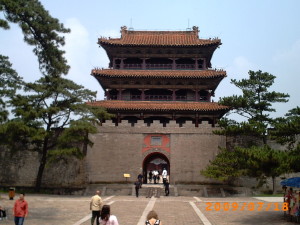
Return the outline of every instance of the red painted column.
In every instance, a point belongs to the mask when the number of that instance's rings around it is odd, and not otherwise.
[[[176,90],[176,89],[171,90],[173,91],[172,96],[172,100],[175,101],[176,101],[176,92],[175,94]]]
[[[140,90],[142,91],[141,96],[141,100],[144,101],[145,99],[145,90],[144,89]]]
[[[149,58],[140,58],[143,60],[142,65],[142,69],[145,70],[146,70],[146,60]]]
[[[122,93],[123,89],[118,89],[118,98],[116,99],[121,100],[122,100]]]
[[[172,70],[176,70],[176,60],[179,58],[169,58],[173,61],[172,64]]]
[[[174,112],[172,114],[172,120],[176,120],[176,116]]]
[[[193,90],[195,91],[195,101],[199,101],[199,92],[198,94],[199,90],[197,89]]]
[[[196,70],[200,69],[198,67],[198,58],[193,58],[195,61],[195,70]]]
[[[203,69],[207,69],[206,63],[206,59],[204,57],[202,67]]]
[[[114,62],[118,59],[114,58],[113,61],[113,69],[116,69],[116,62]]]
[[[124,59],[126,58],[121,58],[120,61],[121,59],[120,68],[120,69],[124,69]]]

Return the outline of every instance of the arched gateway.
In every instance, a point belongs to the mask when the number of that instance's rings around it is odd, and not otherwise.
[[[157,152],[153,152],[145,157],[143,163],[143,167],[144,183],[148,183],[149,181],[149,171],[157,170],[161,174],[163,169],[166,168],[168,172],[169,178],[170,180],[170,165],[169,160],[164,154]]]

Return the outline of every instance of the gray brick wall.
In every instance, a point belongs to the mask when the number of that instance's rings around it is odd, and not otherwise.
[[[123,176],[124,173],[130,173],[132,178],[126,179],[130,182],[134,182],[138,174],[142,171],[144,159],[152,152],[158,152],[164,154],[168,159],[170,163],[170,178],[171,184],[178,183],[186,184],[199,183],[212,183],[216,182],[201,175],[200,170],[204,169],[209,162],[215,157],[218,151],[218,146],[231,146],[235,143],[246,143],[244,139],[238,138],[239,139],[213,135],[211,132],[219,127],[213,127],[205,121],[196,128],[193,123],[188,122],[181,127],[173,121],[169,122],[166,127],[156,121],[148,127],[143,121],[138,121],[133,127],[127,121],[123,121],[117,127],[110,121],[108,121],[98,128],[98,133],[90,136],[95,145],[88,148],[87,155],[83,160],[79,160],[73,157],[50,165],[45,169],[43,181],[43,185],[47,187],[83,187],[92,183],[106,183],[123,182],[126,180]],[[30,151],[17,152],[13,154],[3,149],[0,149],[0,185],[5,186],[34,186],[39,163],[38,162],[39,158],[38,154]],[[150,134],[166,134],[170,141],[167,146],[170,150],[170,152],[154,147],[147,151],[143,152],[145,137]],[[256,182],[255,179],[242,178],[237,181],[237,185],[250,186],[254,186]],[[281,147],[277,144],[273,144],[276,148]],[[246,139],[251,142],[256,140]]]
[[[205,168],[208,163],[216,154],[218,150],[218,146],[225,146],[225,138],[221,136],[213,135],[212,130],[219,128],[212,128],[210,124],[205,123],[201,124],[197,127],[191,123],[187,123],[180,127],[175,123],[170,123],[165,127],[156,120],[148,128],[143,121],[138,121],[134,128],[124,120],[117,127],[110,121],[108,121],[98,128],[99,133],[90,137],[94,140],[94,146],[88,150],[87,159],[87,171],[90,183],[113,182],[119,182],[124,181],[123,174],[130,173],[132,177],[129,179],[132,183],[138,174],[142,170],[144,157],[148,154],[142,153],[143,143],[145,134],[168,134],[170,138],[170,153],[159,149],[155,151],[165,154],[169,159],[170,163],[171,182],[187,183],[212,182],[200,175],[200,170]]]
[[[18,151],[12,154],[8,150],[1,149],[0,154],[0,186],[16,186],[33,187],[35,183],[39,165],[39,157],[36,152],[28,151]],[[77,159],[73,157],[69,157],[66,161],[61,161],[48,165],[45,169],[43,178],[42,182],[42,186],[47,187],[84,187],[87,182],[86,166],[85,168],[86,161]]]

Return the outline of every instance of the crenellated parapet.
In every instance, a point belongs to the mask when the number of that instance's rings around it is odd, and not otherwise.
[[[118,124],[118,127],[138,127],[136,128],[143,127],[148,127],[167,128],[194,128],[198,129],[205,128],[213,128],[211,123],[210,125],[208,121],[202,121],[202,123],[199,123],[198,127],[196,127],[194,123],[191,121],[186,121],[186,122],[182,124],[176,123],[176,121],[174,120],[172,120],[168,123],[162,123],[158,120],[153,120],[153,122],[148,124],[143,121],[145,120],[137,120],[137,122],[135,123],[131,123],[127,121],[129,120],[122,120],[122,122]],[[102,127],[116,127],[116,124],[111,120],[106,120],[103,124],[102,122]],[[217,127],[217,126],[218,125],[214,126]]]
[[[135,123],[131,123],[126,120],[124,120],[116,126],[116,124],[110,120],[105,121],[107,122],[102,123],[102,126],[99,126],[98,129],[99,133],[111,133],[115,132],[124,133],[137,133],[135,132],[142,133],[198,133],[212,134],[212,131],[220,128],[217,126],[213,127],[208,121],[203,121],[196,127],[192,121],[187,121],[183,124],[179,124],[172,120],[168,123],[162,123],[161,124],[159,120],[155,120],[151,123],[145,123],[144,120],[139,120]]]

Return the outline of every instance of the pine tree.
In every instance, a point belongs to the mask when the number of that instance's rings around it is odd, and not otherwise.
[[[284,116],[286,117],[281,117],[276,119],[273,124],[274,128],[273,128],[270,133],[273,140],[274,139],[281,144],[286,144],[289,146],[289,150],[294,148],[299,144],[299,140],[298,138],[300,134],[300,107],[297,107],[292,109]]]
[[[100,120],[110,118],[110,115],[106,113],[104,109],[98,108],[92,108],[85,102],[94,100],[96,93],[84,88],[80,85],[75,84],[73,81],[59,77],[48,76],[50,77],[43,77],[33,83],[27,83],[24,90],[27,94],[17,95],[12,99],[11,103],[15,108],[11,111],[15,114],[15,119],[6,124],[6,128],[0,136],[5,137],[6,144],[11,148],[16,144],[22,144],[22,146],[17,146],[17,149],[23,148],[37,151],[40,155],[40,164],[37,175],[36,182],[36,190],[39,191],[41,187],[44,170],[47,163],[61,159],[69,155],[75,156],[79,158],[85,154],[81,147],[93,144],[88,138],[88,134],[97,132],[95,125],[100,123]],[[15,143],[17,139],[19,143]]]
[[[0,124],[4,123],[8,118],[9,113],[7,109],[9,105],[8,103],[9,99],[13,97],[18,89],[20,89],[22,84],[22,78],[18,75],[16,71],[12,69],[12,64],[9,62],[8,57],[0,55]]]
[[[221,135],[241,137],[242,136],[254,137],[259,140],[246,147],[237,146],[232,150],[223,150],[201,173],[207,176],[214,178],[234,178],[241,174],[257,178],[262,182],[267,177],[272,177],[273,181],[273,192],[274,188],[275,177],[290,170],[288,162],[288,157],[286,152],[276,150],[269,147],[267,143],[268,130],[276,120],[270,116],[270,113],[277,111],[272,107],[272,103],[287,102],[289,95],[280,92],[270,91],[276,77],[268,73],[260,71],[249,71],[249,78],[240,80],[232,79],[231,83],[242,90],[242,95],[234,95],[230,97],[225,97],[220,99],[219,103],[230,107],[231,111],[226,115],[237,114],[246,119],[241,122],[226,118],[219,120],[219,125],[222,129],[215,132],[215,134]],[[236,163],[234,170],[231,175],[226,172],[233,169],[232,161]],[[282,162],[283,157],[286,161]]]
[[[300,107],[297,107],[290,110],[289,111],[284,117],[277,118],[273,125],[274,126],[272,130],[270,132],[271,138],[275,140],[279,143],[283,145],[287,145],[288,149],[290,168],[291,168],[293,172],[299,172],[300,170],[300,144],[299,140],[300,130]]]
[[[266,72],[258,71],[256,72],[249,70],[249,78],[240,80],[232,79],[231,82],[242,91],[242,95],[234,95],[230,97],[225,97],[220,99],[219,103],[225,105],[229,106],[231,110],[228,115],[231,114],[237,114],[245,118],[247,121],[239,122],[230,120],[226,118],[219,123],[224,130],[216,133],[220,134],[233,135],[239,134],[252,135],[261,139],[265,145],[267,142],[267,133],[268,129],[275,120],[268,113],[277,111],[272,107],[272,103],[287,102],[289,95],[280,92],[270,91],[270,88],[273,84],[276,77]]]
[[[34,46],[33,52],[38,58],[40,70],[45,76],[57,76],[68,73],[69,67],[66,60],[63,56],[65,52],[59,48],[65,44],[64,37],[59,35],[62,33],[67,33],[71,31],[65,28],[59,21],[58,19],[51,17],[49,13],[44,8],[42,4],[37,0],[0,0],[0,11],[4,12],[5,19],[0,19],[0,26],[4,29],[9,29],[9,22],[18,24],[22,30],[24,37],[24,41],[28,44]]]

